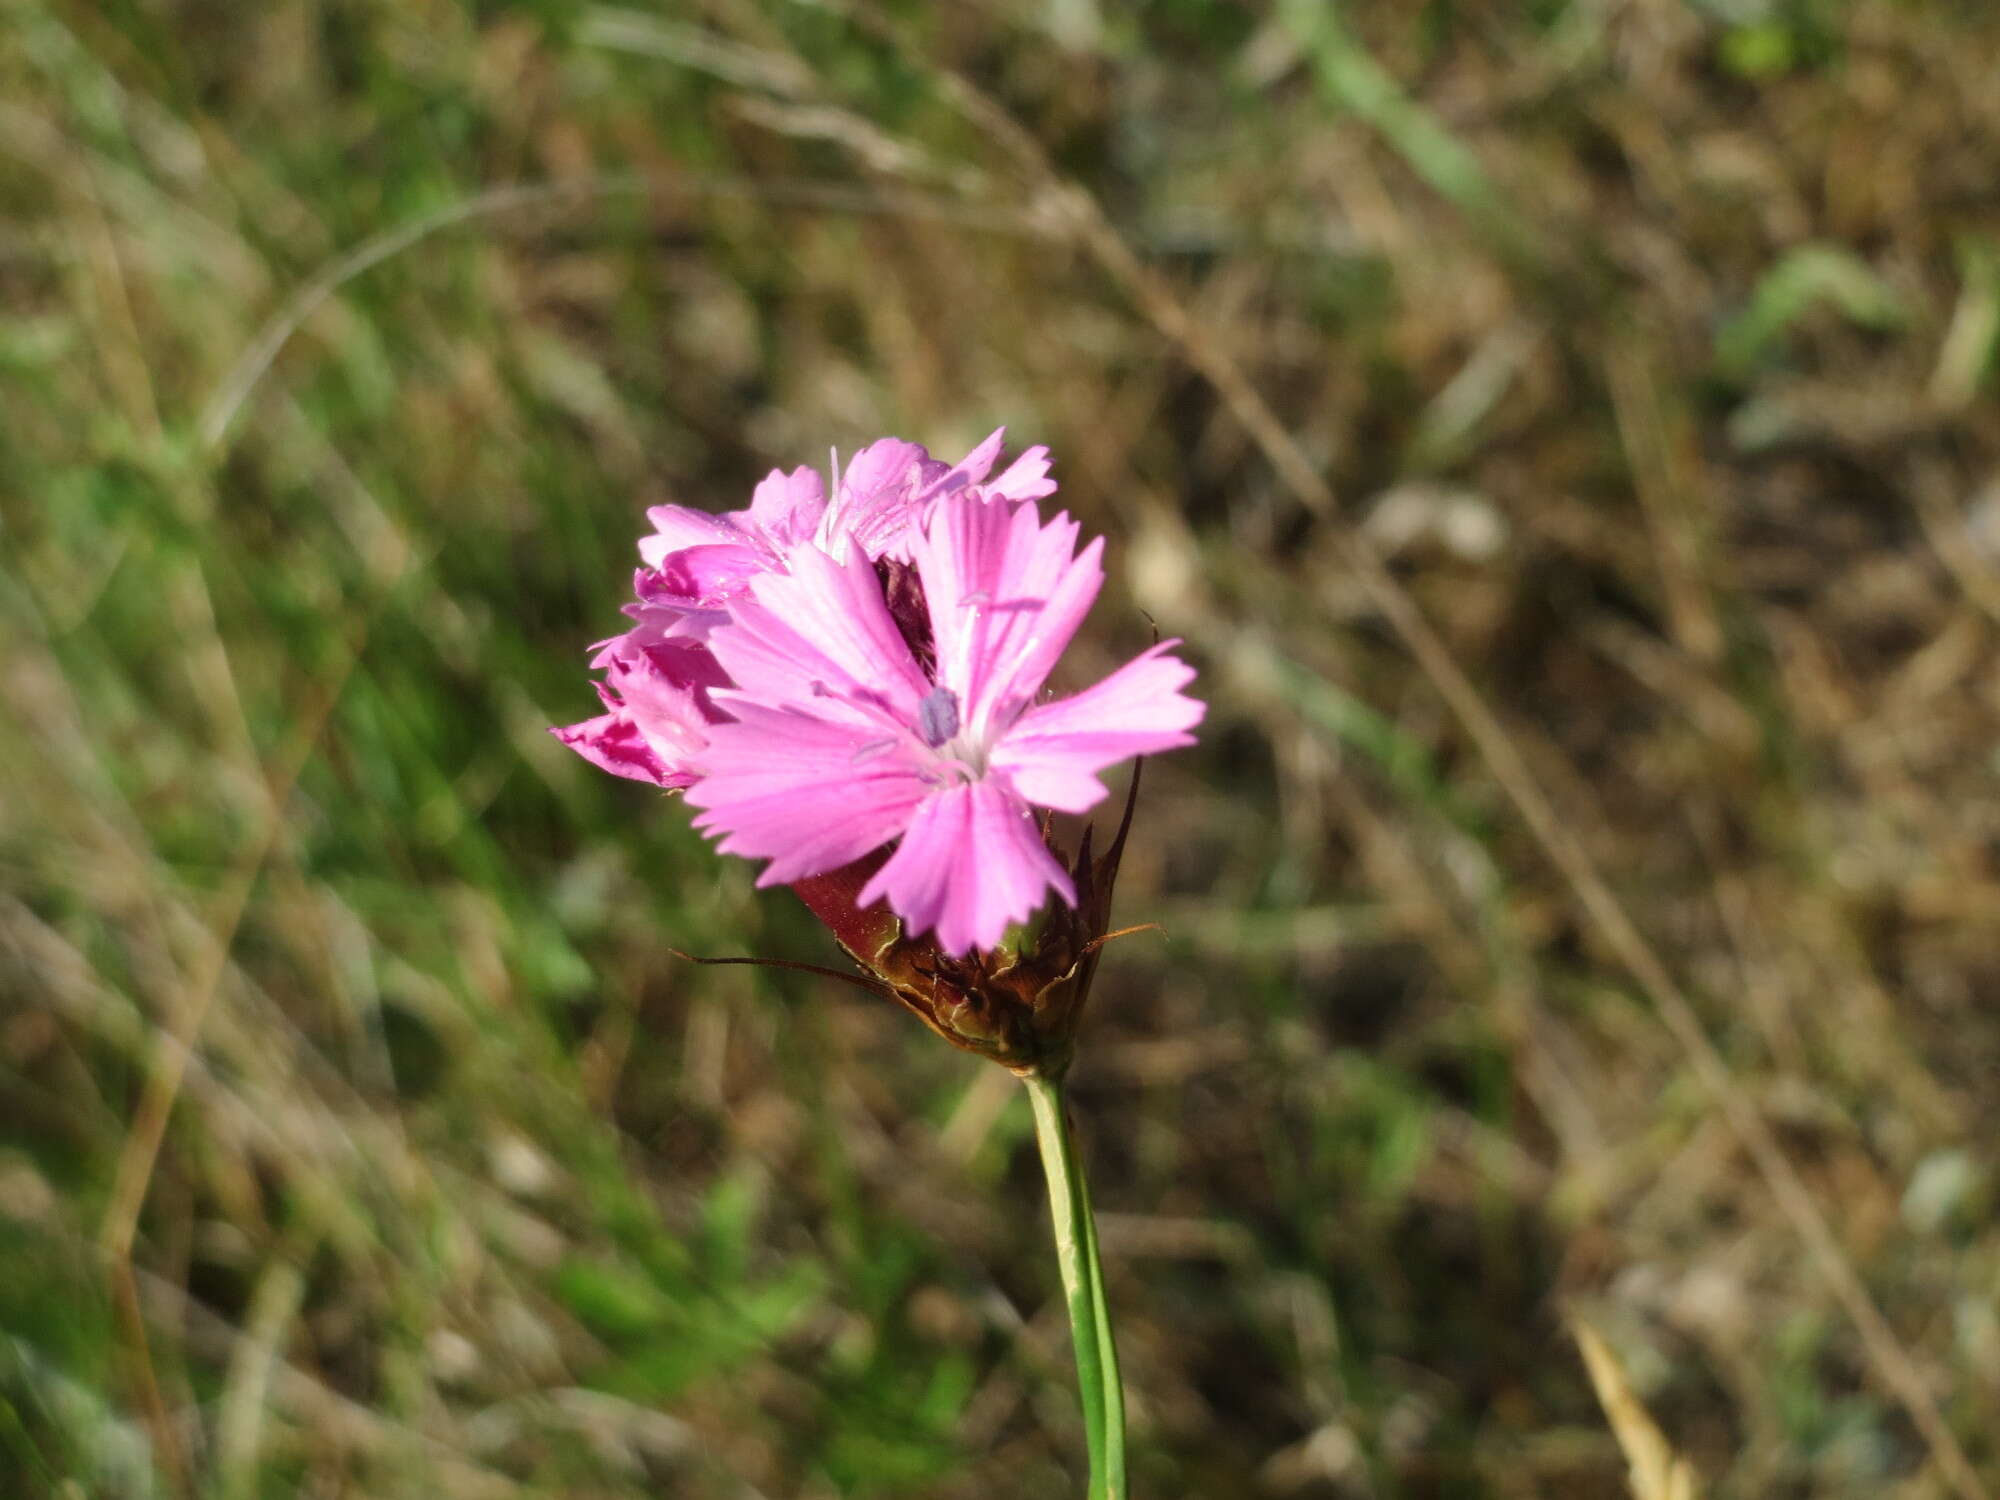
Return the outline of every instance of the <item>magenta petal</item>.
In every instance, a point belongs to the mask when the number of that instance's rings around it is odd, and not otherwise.
[[[715,597],[704,597],[699,591],[704,585],[682,565],[682,560],[704,552],[733,551],[733,548],[703,547],[668,556],[663,569],[641,568],[635,576],[635,600],[622,608],[636,623],[625,637],[617,637],[595,649],[627,639],[636,644],[647,645],[674,640],[700,640],[727,619],[726,606],[730,598],[742,592],[742,583],[725,588]],[[602,666],[602,660],[593,660],[593,667]],[[718,582],[717,575],[711,574],[710,583]]]
[[[1033,701],[1086,617],[1104,581],[1101,561],[1103,538],[1095,538],[1073,562],[1065,562],[1038,610],[1028,619],[1008,622],[1012,628],[1004,639],[996,642],[988,681],[982,690],[1002,728],[1013,710]],[[1062,552],[1066,556],[1069,544],[1065,538]]]
[[[925,534],[911,549],[924,587],[935,639],[938,681],[959,695],[968,721],[980,735],[1000,729],[1039,688],[1049,669],[1074,634],[1101,583],[1100,545],[1094,542],[1080,558],[1072,556],[1079,528],[1066,514],[1042,527],[1033,504],[984,503],[972,496],[952,496],[938,503]]]
[[[692,764],[717,713],[708,694],[728,681],[707,648],[691,640],[663,638],[645,621],[632,631],[601,643],[591,664],[606,674],[596,687],[609,713],[581,724],[554,729],[555,735],[604,770],[667,787],[687,787],[695,778]]]
[[[1069,812],[1084,812],[1106,794],[1095,773],[1126,758],[1154,753],[1195,743],[1189,731],[1202,720],[1206,706],[1179,691],[1196,675],[1186,663],[1167,653],[1178,641],[1160,643],[1084,692],[1029,709],[1012,725],[992,751],[990,765],[1007,775],[1023,797],[1037,805]]]
[[[695,822],[698,829],[718,838],[721,851],[772,861],[759,878],[759,886],[787,883],[838,868],[894,838],[931,788],[906,757],[884,752],[868,727],[737,701],[729,705],[737,720],[711,729],[704,764],[709,773],[687,793],[690,804],[704,810]]]
[[[836,718],[861,718],[899,728],[915,724],[918,705],[930,688],[888,611],[873,565],[852,543],[844,563],[811,548],[802,549],[793,560],[791,574],[765,574],[754,581],[750,598],[737,601],[730,622],[709,639],[718,661],[745,696],[766,702],[789,703]]]
[[[999,784],[988,780],[962,784],[932,794],[917,808],[899,846],[856,899],[862,907],[884,897],[913,937],[935,929],[938,945],[950,956],[997,945],[1010,925],[1029,917],[1052,887],[1071,905],[1076,901],[1072,880],[1047,850],[1028,805]]]
[[[658,568],[657,600],[671,600],[683,608],[711,607],[746,587],[750,579],[771,567],[770,561],[755,550],[739,543],[707,544],[682,549],[665,557]]]
[[[653,647],[635,657],[617,661],[607,668],[605,686],[621,699],[623,711],[658,756],[672,769],[685,770],[697,757],[705,744],[708,728],[718,717],[708,694],[728,681],[710,654],[699,646],[677,642]]]
[[[1003,499],[1016,501],[1040,499],[1056,492],[1058,486],[1049,476],[1050,470],[1049,451],[1045,446],[1037,445],[1026,450],[1008,469],[981,487],[988,499]]]
[[[591,763],[612,774],[665,787],[686,787],[695,779],[690,773],[672,771],[653,751],[635,724],[628,718],[616,711],[572,725],[551,727],[549,732]]]
[[[901,554],[921,514],[915,498],[934,476],[944,473],[944,466],[933,460],[922,446],[893,438],[883,438],[854,454],[841,474],[835,496],[825,510],[816,538],[820,549],[841,557],[850,541],[860,546],[869,558]]]
[[[915,492],[917,478],[932,461],[927,450],[920,445],[895,438],[883,438],[856,452],[848,461],[840,477],[838,500],[851,505],[866,503],[886,493],[901,491]]]
[[[655,534],[639,539],[639,552],[648,566],[657,568],[668,555],[691,546],[741,544],[745,537],[729,519],[681,505],[664,505],[649,508],[646,514],[655,527]]]
[[[981,484],[1002,451],[1005,433],[1004,426],[994,430],[957,464],[944,471],[926,485],[920,499],[929,500]]]
[[[819,473],[801,466],[788,474],[775,469],[756,487],[747,516],[758,532],[781,554],[811,539],[823,516],[827,504]]]

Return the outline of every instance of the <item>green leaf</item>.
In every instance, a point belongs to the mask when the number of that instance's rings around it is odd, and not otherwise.
[[[571,1260],[559,1269],[554,1279],[555,1295],[576,1317],[601,1336],[625,1340],[665,1330],[673,1319],[674,1305],[655,1284],[625,1269],[598,1262]]]
[[[1876,331],[1891,331],[1903,325],[1908,314],[1900,298],[1864,260],[1843,246],[1818,241],[1791,249],[1766,271],[1755,286],[1745,309],[1723,326],[1716,338],[1716,361],[1723,374],[1740,379],[1758,366],[1801,318],[1818,305],[1829,304],[1851,323]]]

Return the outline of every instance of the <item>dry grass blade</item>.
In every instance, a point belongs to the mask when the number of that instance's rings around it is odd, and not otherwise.
[[[453,203],[373,236],[325,264],[293,292],[250,341],[204,407],[198,428],[203,442],[211,448],[223,442],[243,405],[283,348],[311,316],[348,282],[429,238],[458,227],[521,213],[653,193],[669,198],[676,193],[745,198],[836,212],[906,216],[955,222],[993,234],[1044,238],[1052,231],[1046,226],[992,214],[942,198],[913,193],[857,192],[842,186],[808,181],[753,182],[735,178],[689,176],[661,179],[623,172],[565,181],[504,184]]]
[[[1696,1500],[1699,1493],[1691,1466],[1675,1452],[1634,1392],[1616,1356],[1591,1326],[1580,1317],[1571,1316],[1570,1329],[1580,1349],[1593,1386],[1629,1466],[1629,1481],[1635,1500]]]
[[[231,952],[255,888],[283,832],[286,805],[339,697],[348,670],[360,653],[358,642],[344,669],[326,688],[292,741],[265,776],[266,796],[261,824],[242,850],[209,929],[205,949],[186,977],[177,1008],[158,1030],[149,1060],[143,1089],[117,1160],[111,1194],[100,1224],[98,1241],[107,1258],[114,1302],[132,1355],[136,1360],[150,1421],[176,1487],[191,1494],[183,1456],[162,1407],[133,1264],[134,1242],[167,1130],[190,1063],[226,973]]]

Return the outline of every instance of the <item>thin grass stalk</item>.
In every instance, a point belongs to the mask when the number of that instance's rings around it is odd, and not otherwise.
[[[1089,1500],[1126,1500],[1125,1420],[1122,1387],[1104,1283],[1096,1228],[1084,1173],[1073,1142],[1060,1080],[1033,1074],[1023,1079],[1030,1098],[1050,1196],[1053,1232],[1075,1347],[1077,1371],[1090,1465]]]

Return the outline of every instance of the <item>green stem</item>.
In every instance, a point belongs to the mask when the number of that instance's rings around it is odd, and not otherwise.
[[[1104,1285],[1095,1223],[1083,1171],[1072,1140],[1060,1080],[1032,1074],[1023,1078],[1032,1106],[1051,1202],[1053,1231],[1073,1336],[1091,1474],[1089,1500],[1126,1500],[1125,1423],[1122,1387]]]

